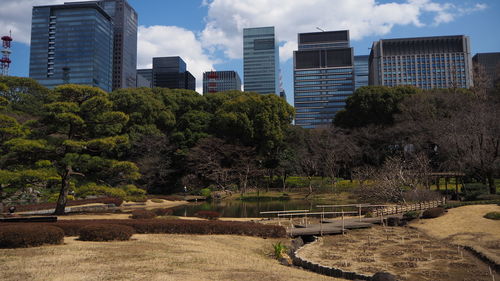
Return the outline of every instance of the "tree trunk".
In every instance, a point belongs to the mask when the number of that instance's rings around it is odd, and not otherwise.
[[[70,175],[71,167],[67,167],[63,175],[61,175],[61,188],[54,214],[57,215],[64,215],[65,213],[65,209],[67,202],[67,196],[69,191],[69,187]]]
[[[493,175],[491,173],[487,175],[488,179],[488,182],[489,186],[490,194],[496,194],[496,187]]]
[[[286,183],[287,175],[286,171],[283,172],[282,183],[282,191],[285,192],[286,192]]]

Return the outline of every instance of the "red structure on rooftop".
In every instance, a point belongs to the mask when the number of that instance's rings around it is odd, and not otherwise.
[[[1,37],[2,42],[2,46],[3,48],[1,52],[2,53],[2,57],[0,60],[1,75],[6,76],[8,75],[9,68],[12,61],[10,60],[11,48],[11,43],[13,40],[10,33],[10,35],[9,36],[5,36]]]

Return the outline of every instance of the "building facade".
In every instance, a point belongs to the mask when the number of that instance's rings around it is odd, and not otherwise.
[[[482,68],[475,73],[475,75],[486,75],[487,82],[489,87],[493,87],[496,83],[500,82],[500,52],[496,52],[494,53],[477,53],[472,59],[474,66],[478,66]]]
[[[354,92],[354,79],[353,48],[350,48],[349,31],[340,31],[305,33],[298,34],[298,50],[294,52],[294,103],[296,110],[295,124],[305,128],[313,128],[329,126],[337,112],[345,107],[345,100]]]
[[[441,88],[451,88],[455,87],[468,88],[472,86],[472,64],[470,48],[470,41],[468,36],[458,35],[460,36],[444,36],[394,39],[383,39],[373,43],[369,60],[369,67],[370,69],[369,80],[370,85],[383,85],[388,86],[409,85],[424,89]]]
[[[126,0],[102,0],[98,2],[111,17],[113,21],[114,27],[113,34],[114,38],[113,57],[113,89],[126,88],[131,88],[136,87],[137,48],[138,15]]]
[[[244,79],[244,91],[255,92],[262,94],[271,94],[269,93],[279,94],[279,50],[278,41],[276,37],[274,27],[260,27],[258,28],[245,28],[243,31],[243,57]]]
[[[203,94],[213,93],[231,90],[236,90],[241,91],[241,80],[237,72],[233,71],[211,71],[203,73]]]
[[[354,56],[354,63],[355,85],[355,90],[356,90],[361,87],[370,85],[369,84],[369,55],[361,55],[357,56]]]
[[[177,56],[173,57],[161,57],[153,58],[152,81],[152,87],[160,87],[174,89],[184,89],[195,90],[196,87],[195,82],[195,78],[187,69],[186,63],[180,57]]]
[[[111,18],[97,3],[68,3],[63,5],[41,6],[34,6],[32,12],[32,18],[29,77],[34,79],[44,86],[51,88],[63,84],[80,84],[98,87],[106,91],[112,91],[113,47],[113,26]]]
[[[137,69],[137,72],[136,87],[147,87],[151,88],[152,86],[153,74],[153,70],[151,69]]]

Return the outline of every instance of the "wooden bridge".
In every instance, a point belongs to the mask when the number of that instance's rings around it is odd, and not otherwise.
[[[384,224],[389,217],[396,217],[401,219],[403,213],[410,211],[415,211],[424,210],[436,207],[445,203],[445,199],[441,200],[402,205],[381,205],[359,204],[337,205],[318,205],[317,208],[321,208],[322,212],[311,212],[308,210],[271,211],[260,213],[267,214],[276,215],[279,226],[284,221],[288,221],[290,225],[287,229],[287,232],[291,237],[298,236],[336,234],[343,234],[352,229],[370,228],[375,224]],[[370,210],[372,217],[362,217],[362,208]],[[309,223],[312,217],[319,217],[319,223]],[[324,211],[328,208],[334,209],[340,209],[340,211]],[[343,211],[347,207],[351,209],[357,209],[357,211]],[[294,218],[299,218],[299,223],[294,222]]]

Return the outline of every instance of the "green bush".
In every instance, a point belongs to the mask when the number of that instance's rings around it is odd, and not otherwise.
[[[208,198],[211,197],[211,190],[208,188],[205,188],[201,189],[199,193],[200,195]]]
[[[403,218],[407,220],[413,220],[419,218],[421,213],[420,211],[409,211],[403,214]]]
[[[40,246],[46,244],[62,244],[64,237],[64,231],[60,228],[52,226],[46,225],[28,224],[24,225],[13,224],[15,225],[2,225],[0,228],[0,248],[19,248]]]
[[[76,188],[75,192],[78,197],[97,196],[105,196],[121,198],[124,199],[127,195],[126,191],[122,189],[106,186],[97,185],[93,183],[85,185]]]
[[[463,186],[462,190],[462,194],[464,198],[465,201],[473,201],[478,199],[481,195],[488,194],[489,190],[487,186],[481,183],[468,183]]]
[[[110,224],[93,224],[87,225],[81,228],[79,232],[79,239],[83,241],[124,241],[129,240],[135,231],[132,227],[124,225]]]
[[[424,211],[422,214],[422,218],[426,219],[435,218],[442,216],[446,211],[446,209],[441,207],[435,207],[437,208],[432,208]]]
[[[500,220],[500,212],[490,212],[485,215],[484,214],[484,218],[495,220]]]
[[[155,212],[147,210],[141,209],[140,210],[136,210],[132,211],[131,216],[132,219],[151,219],[156,217],[157,216]]]
[[[146,191],[142,189],[138,188],[134,185],[126,185],[119,188],[123,189],[126,192],[127,196],[134,196],[141,197],[146,195]]]
[[[273,245],[275,258],[278,259],[282,258],[284,253],[286,252],[287,248],[286,246],[281,243],[281,241],[274,244]]]

